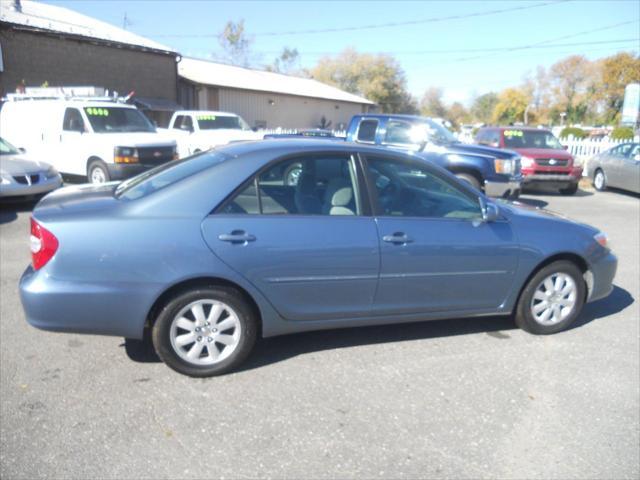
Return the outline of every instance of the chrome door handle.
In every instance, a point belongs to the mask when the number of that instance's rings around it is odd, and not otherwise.
[[[387,235],[383,236],[383,241],[390,243],[397,244],[403,244],[410,243],[413,241],[405,234],[401,232],[397,232],[391,235]]]
[[[218,237],[219,240],[236,244],[245,244],[256,240],[255,236],[240,230],[236,230],[231,232],[230,234],[220,234]]]

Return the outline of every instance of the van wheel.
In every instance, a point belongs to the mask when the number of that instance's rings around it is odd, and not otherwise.
[[[463,173],[459,173],[454,175],[457,177],[457,178],[466,182],[478,190],[481,190],[480,181],[472,175]]]
[[[543,268],[533,276],[524,289],[520,297],[516,310],[515,321],[518,327],[533,334],[552,334],[566,329],[579,315],[583,307],[586,294],[586,286],[581,271],[574,263],[562,260],[554,262]]]
[[[251,352],[257,336],[257,319],[253,310],[237,291],[230,288],[212,286],[195,288],[177,295],[165,305],[157,317],[152,329],[152,341],[157,354],[169,367],[180,373],[195,377],[208,377],[226,373],[238,366]]]
[[[110,176],[107,168],[105,164],[100,160],[94,160],[89,164],[87,172],[87,176],[90,183],[95,184],[100,184],[105,183],[110,181]]]

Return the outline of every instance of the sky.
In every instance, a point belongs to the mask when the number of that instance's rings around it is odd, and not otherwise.
[[[63,6],[112,24],[122,26],[133,32],[174,48],[185,56],[208,58],[221,52],[217,38],[227,21],[245,20],[245,28],[251,40],[252,60],[257,68],[270,63],[284,47],[295,48],[300,52],[301,67],[312,68],[323,55],[336,55],[349,46],[363,52],[392,54],[399,62],[407,77],[409,91],[419,99],[428,87],[443,87],[446,102],[459,101],[468,104],[477,95],[520,84],[525,76],[540,66],[548,67],[568,55],[579,54],[595,59],[625,51],[640,52],[640,0],[614,0],[426,1],[172,1],[48,0],[47,3]]]

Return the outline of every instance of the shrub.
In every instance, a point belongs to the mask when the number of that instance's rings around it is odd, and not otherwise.
[[[582,139],[587,137],[589,135],[585,131],[579,128],[575,127],[566,127],[561,131],[560,136],[560,138],[567,138],[571,136],[572,136],[577,139]]]
[[[616,127],[612,132],[610,136],[612,140],[632,140],[634,137],[634,130],[630,127]]]

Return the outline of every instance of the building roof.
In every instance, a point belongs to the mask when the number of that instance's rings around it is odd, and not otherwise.
[[[373,105],[374,102],[312,79],[305,78],[217,63],[205,60],[183,57],[178,64],[178,72],[180,76],[195,83],[216,86],[293,95],[299,96]]]
[[[69,9],[53,5],[28,0],[10,1],[2,0],[0,4],[0,22],[11,24],[18,27],[31,30],[51,32],[75,36],[128,46],[174,54],[178,53],[173,49],[123,29],[84,15]]]

